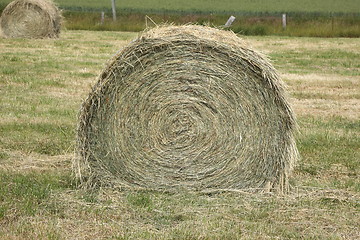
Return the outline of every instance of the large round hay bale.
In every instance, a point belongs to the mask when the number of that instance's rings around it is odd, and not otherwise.
[[[6,6],[2,13],[0,20],[0,24],[4,36],[10,38],[55,38],[59,37],[62,17],[59,10],[51,0],[15,0]]]
[[[282,82],[275,70],[266,58],[248,47],[245,43],[232,32],[201,26],[188,25],[158,27],[145,32],[116,55],[99,77],[98,81],[81,107],[78,132],[78,144],[80,156],[75,162],[76,172],[85,185],[103,184],[117,186],[171,191],[180,188],[194,190],[229,189],[282,190],[287,187],[287,180],[297,158],[297,150],[294,139],[295,122],[293,113],[286,99]]]

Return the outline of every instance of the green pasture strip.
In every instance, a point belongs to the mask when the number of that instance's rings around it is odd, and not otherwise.
[[[299,11],[306,12],[360,12],[360,7],[357,0],[347,0],[346,3],[334,0],[302,0],[300,5],[296,0],[281,1],[277,0],[225,0],[221,1],[213,0],[206,0],[184,1],[177,0],[173,1],[163,0],[122,0],[117,2],[117,8],[134,9],[139,9],[144,10],[148,9],[161,10],[170,10],[194,12],[198,11],[211,12],[211,11],[218,12],[226,11],[229,12],[233,11],[236,12],[279,12],[284,11],[297,12]],[[57,0],[57,2],[60,6],[69,7],[79,7],[102,8],[111,8],[111,1],[105,0],[80,0],[75,3],[71,0]]]
[[[143,31],[146,27],[145,16],[150,16],[156,24],[169,23],[181,24],[194,23],[219,27],[224,25],[231,14],[237,18],[229,30],[245,35],[272,35],[295,36],[326,37],[360,37],[360,7],[356,0],[349,0],[345,2],[320,0],[316,1],[307,0],[299,4],[296,0],[286,1],[271,0],[267,1],[256,1],[244,0],[239,2],[234,0],[220,1],[190,1],[185,3],[181,1],[147,1],[143,0],[135,1],[118,1],[117,21],[112,21],[111,0],[93,1],[80,0],[75,2],[68,0],[60,0],[56,3],[63,9],[64,27],[70,30],[94,30],[117,31]],[[281,14],[287,12],[287,27],[284,31],[281,22]],[[5,7],[9,0],[0,0],[0,12]],[[100,15],[103,10],[105,14],[105,22],[101,24]]]
[[[267,18],[262,17],[256,18],[247,17],[243,18],[239,18],[233,24],[230,29],[234,32],[245,35],[278,35],[282,36],[313,37],[360,37],[360,29],[359,25],[360,19],[359,17],[323,17],[319,18],[301,17],[288,17],[286,30],[282,28],[280,17],[279,17]]]
[[[272,35],[295,36],[326,37],[360,37],[360,16],[324,16],[314,17],[294,15],[288,15],[288,21],[287,28],[284,30],[281,23],[281,13],[276,16],[241,16],[235,15],[236,19],[229,29],[239,34],[246,35]],[[113,21],[111,13],[105,14],[105,19],[101,24],[100,13],[66,11],[64,14],[66,20],[65,25],[67,29],[78,30],[95,30],[118,31],[141,31],[150,26],[154,26],[152,21],[159,25],[164,23],[185,24],[192,23],[217,27],[222,27],[230,15],[188,14],[181,15],[177,14],[146,14],[153,20],[151,21],[143,14],[138,13],[126,14],[121,14],[117,16],[117,21]]]
[[[302,0],[300,4],[297,0],[227,0],[220,1],[214,0],[205,0],[185,1],[176,0],[172,1],[164,0],[122,0],[116,2],[116,6],[119,12],[136,13],[136,12],[149,13],[205,13],[226,13],[224,14],[241,13],[247,14],[252,13],[261,13],[265,14],[287,12],[297,12],[321,14],[326,13],[359,13],[360,9],[358,1],[354,0],[339,1],[335,0]],[[59,7],[67,10],[80,11],[110,11],[111,7],[111,0],[80,0],[76,1],[68,0],[55,0]],[[0,3],[1,8],[7,5],[12,0],[1,0]]]
[[[150,10],[163,11],[206,12],[288,12],[321,12],[326,13],[331,12],[360,13],[360,7],[357,0],[348,0],[344,1],[330,0],[302,0],[301,2],[294,0],[225,0],[221,1],[213,0],[197,0],[193,1],[185,0],[175,0],[171,1],[165,0],[117,0],[116,5],[118,9]],[[61,7],[69,9],[111,9],[111,0],[80,0],[76,1],[70,0],[54,0]],[[0,3],[7,4],[11,0],[2,0]]]
[[[275,59],[275,64],[278,69],[292,73],[323,73],[325,72],[347,76],[360,76],[360,61],[354,61],[354,59],[360,59],[360,52],[353,52],[349,49],[350,50],[341,50],[335,49],[325,50],[319,49],[316,51],[304,49],[298,49],[279,52],[274,53],[270,54],[270,58]]]

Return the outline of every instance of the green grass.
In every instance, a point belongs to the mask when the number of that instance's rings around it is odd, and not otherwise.
[[[302,0],[300,5],[297,0],[239,0],[225,0],[221,1],[211,0],[182,1],[154,0],[124,0],[120,1],[116,1],[116,5],[119,11],[151,13],[167,12],[184,13],[188,12],[197,13],[254,13],[304,12],[315,13],[360,13],[360,8],[357,0],[348,0],[344,3],[340,1],[332,0]],[[68,0],[54,0],[61,7],[70,10],[98,10],[98,11],[111,9],[111,0],[80,0],[76,1]],[[0,0],[0,6],[4,6],[12,0]]]
[[[359,13],[360,7],[357,0],[348,0],[344,3],[340,1],[332,0],[303,0],[300,5],[299,2],[295,0],[261,0],[254,1],[248,0],[243,0],[239,1],[235,0],[225,0],[221,1],[211,0],[182,1],[152,0],[124,0],[120,1],[116,1],[117,8],[123,9],[167,11],[218,12],[281,12],[285,11],[290,12],[350,12]],[[55,0],[60,6],[68,8],[78,8],[107,9],[111,8],[111,2],[107,0],[80,0],[75,2],[71,0]]]
[[[339,164],[345,167],[350,171],[354,172],[354,174],[358,174],[357,169],[360,169],[360,162],[355,159],[360,159],[360,152],[358,151],[360,147],[360,137],[358,134],[360,131],[360,120],[355,120],[351,121],[340,118],[334,118],[323,120],[317,119],[310,117],[300,118],[300,126],[302,130],[299,140],[299,149],[302,154],[302,164],[312,164],[321,169],[328,169],[335,164]]]
[[[140,207],[148,210],[149,211],[153,208],[153,204],[150,193],[130,193],[127,197],[128,202],[132,205],[136,207]]]
[[[55,155],[64,154],[70,151],[74,148],[74,125],[61,125],[41,123],[9,123],[0,125],[0,130],[2,133],[1,146],[6,149],[19,150],[30,153],[33,152],[49,155]],[[52,114],[55,119],[57,114]]]
[[[66,29],[77,30],[126,31],[143,31],[146,26],[145,16],[150,16],[157,24],[168,23],[185,24],[191,22],[206,25],[223,26],[231,14],[237,18],[230,29],[235,32],[245,35],[274,35],[320,37],[360,37],[360,8],[357,0],[348,0],[344,3],[334,0],[306,0],[299,3],[295,0],[259,0],[255,1],[245,0],[237,1],[233,0],[217,1],[198,0],[194,1],[174,1],[162,0],[158,1],[148,0],[131,0],[117,2],[117,22],[112,21],[111,0],[82,0],[78,1],[64,0],[57,0],[56,3],[64,10],[63,14],[66,20],[64,24]],[[281,27],[281,13],[287,13],[288,18],[286,31]],[[11,0],[0,0],[0,12],[5,6]],[[100,23],[100,14],[103,10],[105,14],[105,20],[103,24]]]
[[[68,176],[59,176],[47,174],[36,174],[32,173],[22,174],[16,173],[0,172],[0,222],[6,218],[12,217],[13,218],[17,218],[27,216],[33,216],[40,211],[48,211],[51,213],[57,211],[47,202],[52,192],[71,187],[71,178]]]
[[[123,191],[112,189],[98,189],[92,193],[77,189],[72,179],[71,160],[74,156],[78,109],[108,60],[138,34],[130,32],[114,32],[64,31],[58,40],[0,39],[0,157],[0,239],[226,239],[359,239],[360,204],[359,200],[360,190],[360,116],[358,111],[360,86],[359,79],[360,65],[354,60],[359,58],[360,50],[359,39],[333,38],[301,38],[274,36],[243,38],[256,48],[268,54],[288,85],[288,89],[299,123],[297,142],[301,157],[291,179],[292,191],[289,195],[282,196],[269,194],[221,193],[204,194],[187,192],[172,194],[150,191]]]
[[[317,51],[309,50],[305,48],[301,48],[283,52],[270,54],[270,58],[271,57],[277,60],[276,64],[282,69],[287,69],[287,70],[295,73],[304,71],[313,72],[318,72],[318,73],[326,71],[343,75],[347,75],[360,76],[360,63],[354,59],[360,59],[360,53],[335,49],[327,50],[318,49]]]
[[[327,37],[360,37],[360,16],[334,16],[322,15],[319,17],[310,16],[299,14],[288,14],[288,22],[286,30],[283,29],[281,23],[281,14],[275,14],[268,16],[263,15],[257,16],[250,15],[246,16],[238,15],[234,14],[237,18],[229,29],[237,33],[244,35],[271,35],[294,36]],[[67,11],[63,13],[67,20],[65,24],[67,29],[80,30],[91,30],[128,31],[142,31],[148,26],[154,26],[150,21],[146,24],[147,15],[157,24],[170,23],[181,24],[194,23],[220,27],[224,25],[230,15],[222,14],[197,14],[193,13],[181,14],[177,13],[165,14],[125,13],[119,14],[115,22],[112,20],[111,13],[107,13],[103,24],[100,23],[100,13],[96,12],[81,12]]]

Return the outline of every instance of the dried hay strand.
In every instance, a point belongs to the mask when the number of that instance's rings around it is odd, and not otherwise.
[[[246,189],[252,191],[265,191],[284,192],[288,187],[288,178],[298,157],[294,136],[296,125],[294,115],[286,98],[283,84],[275,70],[266,58],[248,47],[245,43],[232,32],[194,25],[184,26],[160,26],[146,31],[117,54],[99,77],[97,82],[82,106],[79,114],[78,141],[79,157],[74,161],[75,171],[83,186],[92,187],[100,185],[136,189],[148,189],[166,191],[188,190],[202,191],[212,189]]]
[[[15,0],[6,6],[0,18],[0,24],[4,37],[13,38],[55,38],[59,37],[62,18],[60,11],[51,0]]]

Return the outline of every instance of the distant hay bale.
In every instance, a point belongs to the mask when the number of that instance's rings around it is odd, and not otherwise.
[[[6,6],[0,18],[0,24],[4,37],[13,38],[55,38],[59,37],[62,17],[59,10],[51,0],[15,0]]]
[[[286,98],[283,86],[278,75],[266,58],[248,47],[234,33],[203,26],[185,25],[187,26],[164,26],[148,30],[118,53],[99,77],[98,81],[83,104],[80,112],[78,131],[78,145],[80,156],[74,163],[76,173],[85,186],[101,185],[170,191],[181,189],[195,190],[224,189],[246,189],[284,192],[288,186],[287,180],[298,157],[294,136],[296,125],[293,113]]]

